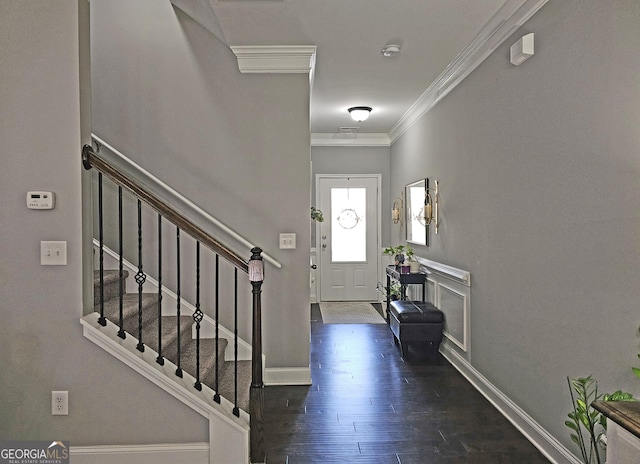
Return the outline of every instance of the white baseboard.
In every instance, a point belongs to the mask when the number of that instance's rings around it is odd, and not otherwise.
[[[70,460],[75,464],[119,464],[123,463],[132,464],[175,464],[179,463],[190,464],[209,464],[209,443],[189,443],[185,444],[130,445],[126,446],[107,445],[103,446],[70,446]]]
[[[572,453],[515,403],[487,379],[470,364],[449,346],[444,343],[441,347],[441,352],[446,359],[508,420],[553,464],[581,464],[580,460],[575,457]]]
[[[311,375],[311,371],[309,367],[306,368],[266,368],[264,374],[264,383],[269,386],[284,385],[312,385]]]

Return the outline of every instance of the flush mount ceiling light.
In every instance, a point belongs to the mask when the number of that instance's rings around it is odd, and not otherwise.
[[[350,112],[351,117],[354,121],[361,122],[366,120],[369,116],[372,109],[371,107],[361,106],[355,106],[357,107],[352,107],[348,109],[349,114]]]
[[[399,55],[401,47],[397,44],[387,44],[381,51],[382,55],[386,57],[395,57]]]

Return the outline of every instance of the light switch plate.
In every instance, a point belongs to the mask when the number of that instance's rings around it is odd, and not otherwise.
[[[296,249],[296,233],[279,233],[279,249]]]
[[[41,265],[67,265],[67,241],[40,241],[40,249]]]

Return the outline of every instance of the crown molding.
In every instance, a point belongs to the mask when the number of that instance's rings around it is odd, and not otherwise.
[[[548,0],[507,0],[504,4],[488,22],[470,44],[458,55],[391,129],[389,134],[390,144],[394,142],[475,69],[498,47],[542,7],[546,4]]]
[[[230,47],[237,58],[239,70],[243,73],[312,73],[315,63],[316,45],[301,45],[299,46],[232,46]]]
[[[391,143],[389,137],[386,133],[311,133],[311,146],[366,146],[373,147],[378,146],[389,147]]]

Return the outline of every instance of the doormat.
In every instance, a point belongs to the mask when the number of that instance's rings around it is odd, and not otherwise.
[[[324,324],[383,324],[387,322],[370,303],[364,302],[323,302],[319,304]]]

